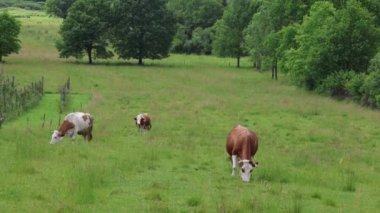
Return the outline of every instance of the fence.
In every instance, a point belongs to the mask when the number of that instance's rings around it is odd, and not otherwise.
[[[60,96],[59,109],[59,113],[62,113],[69,104],[70,100],[70,77],[69,77],[62,87],[61,86],[59,90]]]
[[[41,99],[43,95],[44,89],[44,81],[43,77],[39,80],[32,83],[20,89],[16,87],[14,75],[12,78],[8,78],[4,79],[1,75],[0,77],[0,122],[0,126],[5,119],[10,120],[20,115],[22,112],[27,110],[36,105]]]

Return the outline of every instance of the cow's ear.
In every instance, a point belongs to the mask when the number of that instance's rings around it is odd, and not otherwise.
[[[136,116],[135,118],[134,116],[134,120],[137,120]]]
[[[252,161],[248,162],[254,167],[257,167],[258,166],[258,162],[256,161]]]

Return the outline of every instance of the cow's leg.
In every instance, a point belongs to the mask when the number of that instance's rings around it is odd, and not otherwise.
[[[236,175],[235,174],[235,170],[237,161],[237,155],[232,155],[232,176]]]

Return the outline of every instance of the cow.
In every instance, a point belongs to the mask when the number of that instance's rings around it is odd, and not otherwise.
[[[258,149],[258,138],[256,134],[247,128],[240,125],[236,125],[238,126],[233,127],[229,133],[227,137],[226,150],[231,158],[232,162],[232,175],[235,176],[235,171],[237,160],[241,169],[240,172],[241,179],[245,182],[249,182],[251,174],[253,168],[258,166],[258,162],[252,160],[252,156],[254,156]]]
[[[92,135],[92,131],[94,119],[92,115],[88,113],[78,112],[74,112],[66,115],[63,121],[58,130],[54,130],[53,135],[52,133],[50,144],[55,144],[59,142],[63,139],[64,136],[68,136],[72,139],[74,139],[77,134],[82,135],[87,142],[91,141],[93,136]]]
[[[150,130],[152,126],[151,124],[151,120],[150,116],[146,113],[142,113],[138,114],[135,118],[134,116],[135,123],[139,130],[139,131],[146,130]]]

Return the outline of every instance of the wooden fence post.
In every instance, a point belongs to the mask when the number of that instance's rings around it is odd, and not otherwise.
[[[61,114],[59,114],[58,125],[59,128],[61,121]]]
[[[47,113],[44,113],[43,118],[42,124],[42,128],[43,128],[45,124],[46,114]]]
[[[0,129],[2,125],[2,124],[4,121],[4,117],[2,113],[0,111]]]

